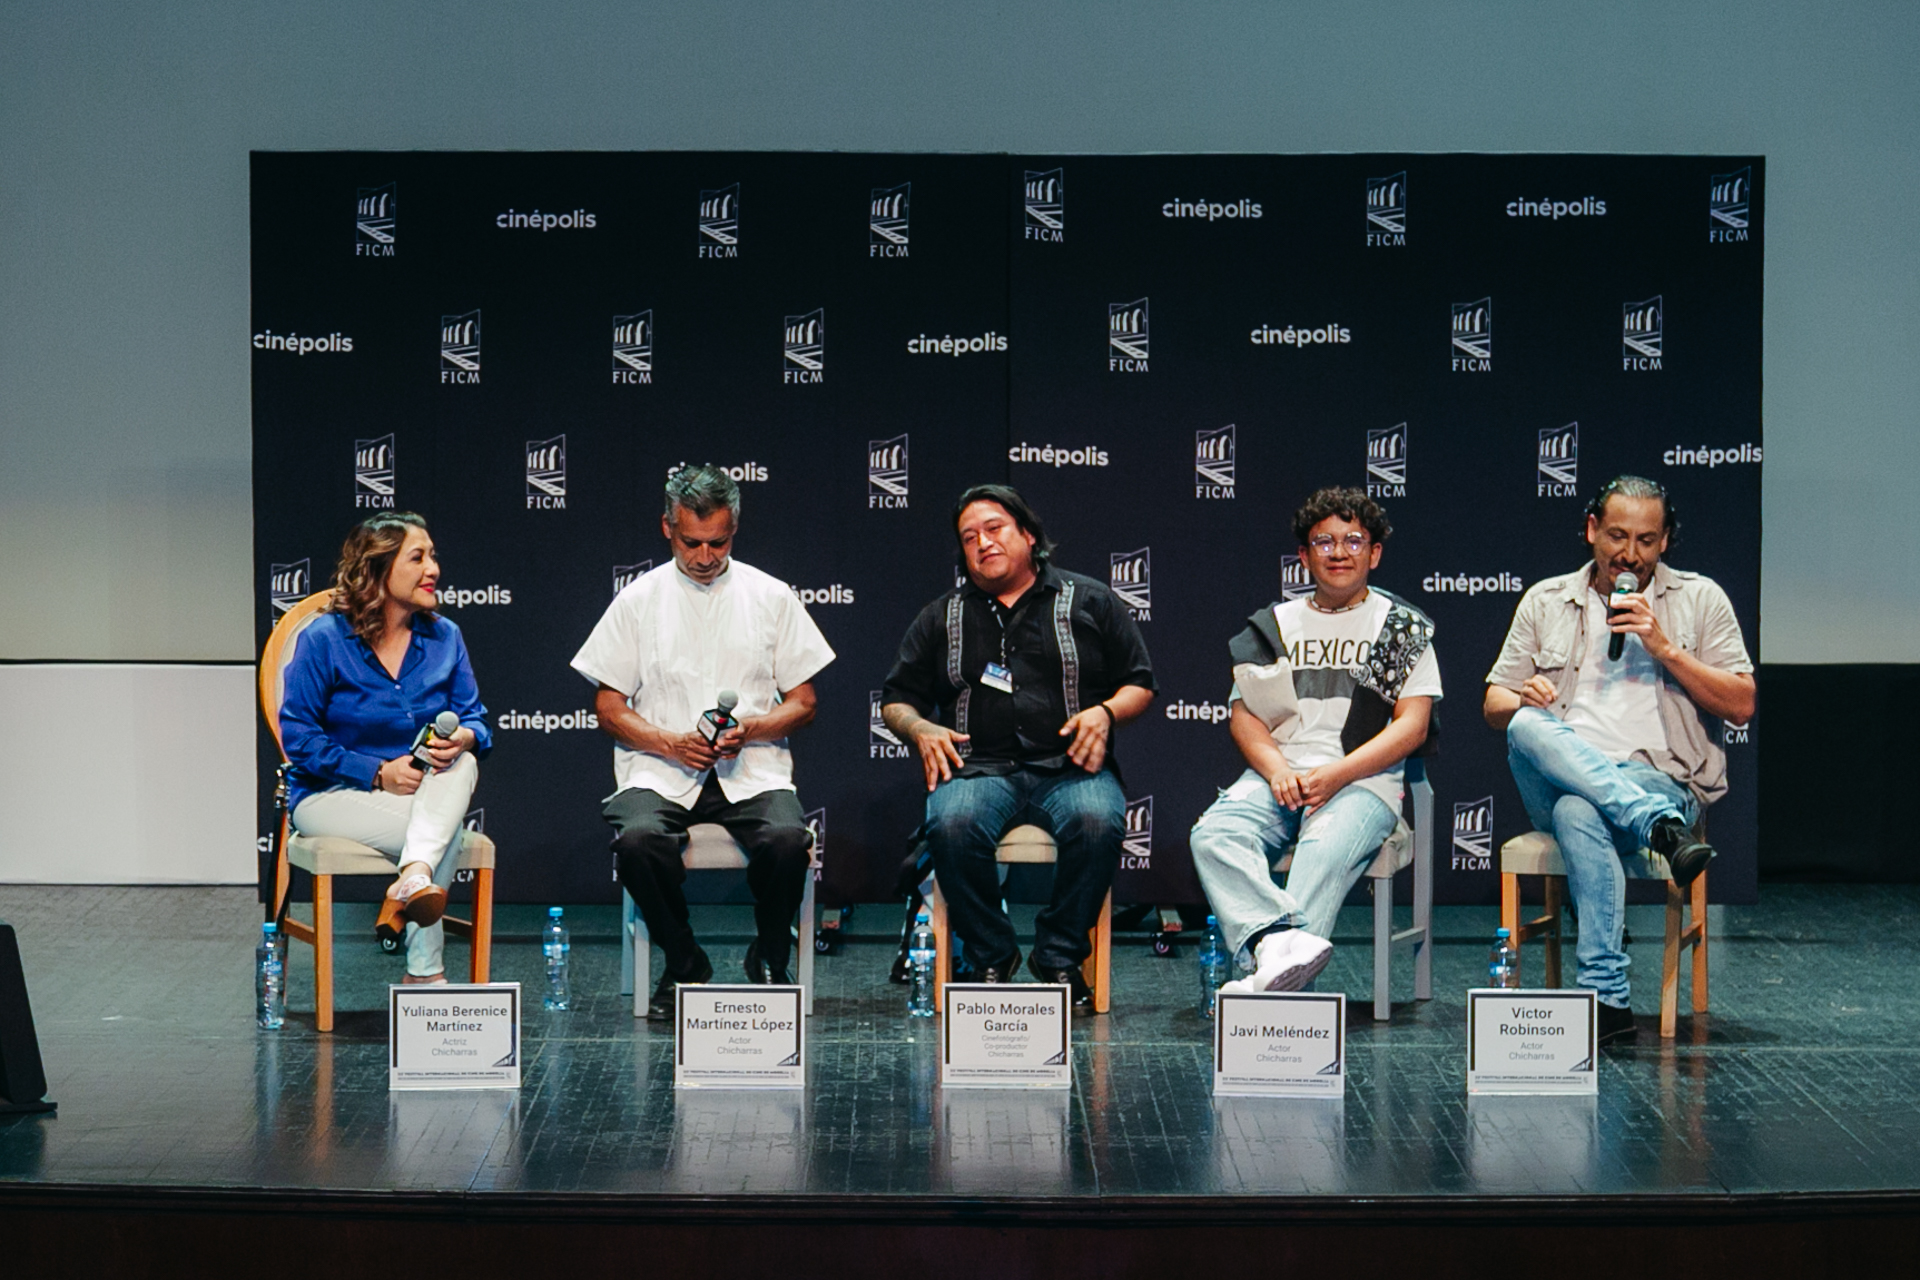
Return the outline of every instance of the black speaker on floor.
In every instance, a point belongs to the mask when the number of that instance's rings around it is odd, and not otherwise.
[[[16,936],[12,926],[0,920],[0,1115],[55,1111],[55,1103],[43,1100],[47,1085],[33,1023]]]

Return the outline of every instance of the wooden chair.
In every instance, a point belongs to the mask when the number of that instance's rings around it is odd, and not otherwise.
[[[1501,848],[1501,924],[1508,929],[1514,945],[1518,974],[1523,943],[1536,937],[1544,938],[1546,987],[1562,986],[1560,909],[1566,900],[1566,869],[1559,845],[1549,833],[1531,832],[1507,841]],[[1662,963],[1660,1036],[1671,1040],[1676,1034],[1680,956],[1688,948],[1693,949],[1692,1010],[1697,1014],[1708,1012],[1709,984],[1707,918],[1707,874],[1703,871],[1685,891],[1674,885],[1665,858],[1644,848],[1635,856],[1643,860],[1638,878],[1667,881],[1667,895]],[[1544,909],[1541,915],[1525,922],[1520,921],[1519,875],[1544,876]],[[1696,831],[1704,839],[1704,819]]]
[[[316,1028],[331,1032],[334,1024],[333,998],[332,879],[341,875],[375,875],[390,878],[396,870],[393,860],[367,845],[340,837],[309,837],[292,832],[287,802],[287,762],[278,715],[284,695],[284,674],[295,654],[300,634],[323,612],[332,595],[328,590],[308,596],[277,620],[263,652],[258,671],[260,706],[282,757],[275,802],[280,813],[272,906],[283,933],[314,948]],[[483,833],[462,832],[458,868],[472,873],[474,888],[472,921],[444,915],[446,932],[470,941],[470,981],[481,984],[489,980],[495,846]],[[307,871],[311,875],[314,919],[311,925],[288,916],[292,867]]]
[[[644,1018],[652,991],[650,934],[632,898],[623,889],[622,958],[622,995],[632,996],[633,1017]],[[687,871],[746,869],[747,856],[722,825],[704,823],[690,826],[682,859]],[[816,871],[820,865],[816,854],[811,856],[799,913],[798,982],[804,989],[804,1012],[809,1017],[813,1014],[814,990]]]
[[[1093,951],[1082,964],[1082,972],[1092,991],[1095,1013],[1106,1014],[1110,1006],[1112,909],[1112,893],[1109,889],[1094,928],[1088,932]],[[1036,825],[1018,825],[1006,833],[996,847],[996,861],[1002,865],[1031,864],[1054,864],[1057,860],[1057,849],[1051,834]],[[943,991],[951,969],[951,945],[946,904],[935,879],[928,901],[930,923],[936,939],[936,957],[934,969],[934,1002],[936,1010],[943,1009]]]

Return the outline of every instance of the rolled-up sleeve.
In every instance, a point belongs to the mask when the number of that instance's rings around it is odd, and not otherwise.
[[[1518,692],[1535,671],[1534,655],[1537,651],[1538,616],[1544,600],[1537,584],[1520,601],[1496,662],[1486,678],[1486,683]]]
[[[1700,606],[1698,659],[1707,665],[1721,671],[1737,674],[1750,674],[1754,669],[1738,619],[1729,598],[1719,585],[1709,580],[1701,580],[1691,588],[1703,592]]]

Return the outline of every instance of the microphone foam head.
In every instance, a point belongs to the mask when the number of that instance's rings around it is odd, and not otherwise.
[[[1622,572],[1615,578],[1614,589],[1616,593],[1631,593],[1638,590],[1639,584],[1637,577],[1631,572]]]
[[[738,692],[732,689],[721,689],[717,696],[717,708],[724,713],[730,713],[737,705],[740,699]]]
[[[449,710],[439,713],[435,720],[434,727],[437,734],[442,737],[450,737],[458,731],[460,727],[459,717]]]

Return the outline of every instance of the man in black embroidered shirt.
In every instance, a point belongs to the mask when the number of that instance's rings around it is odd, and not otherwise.
[[[1031,971],[1040,981],[1070,985],[1075,1013],[1091,1013],[1093,1000],[1079,969],[1119,860],[1126,805],[1111,748],[1114,729],[1146,711],[1155,689],[1150,659],[1136,623],[1104,583],[1051,566],[1052,545],[1035,513],[1012,487],[983,484],[966,490],[954,505],[954,524],[968,579],[924,608],[908,630],[882,696],[887,727],[918,751],[927,784],[926,835],[952,928],[963,943],[981,982],[1011,982],[1021,960],[1011,925],[1001,907],[995,848],[1007,829],[1032,821],[1052,831],[1058,852],[1051,902],[1038,914]]]

